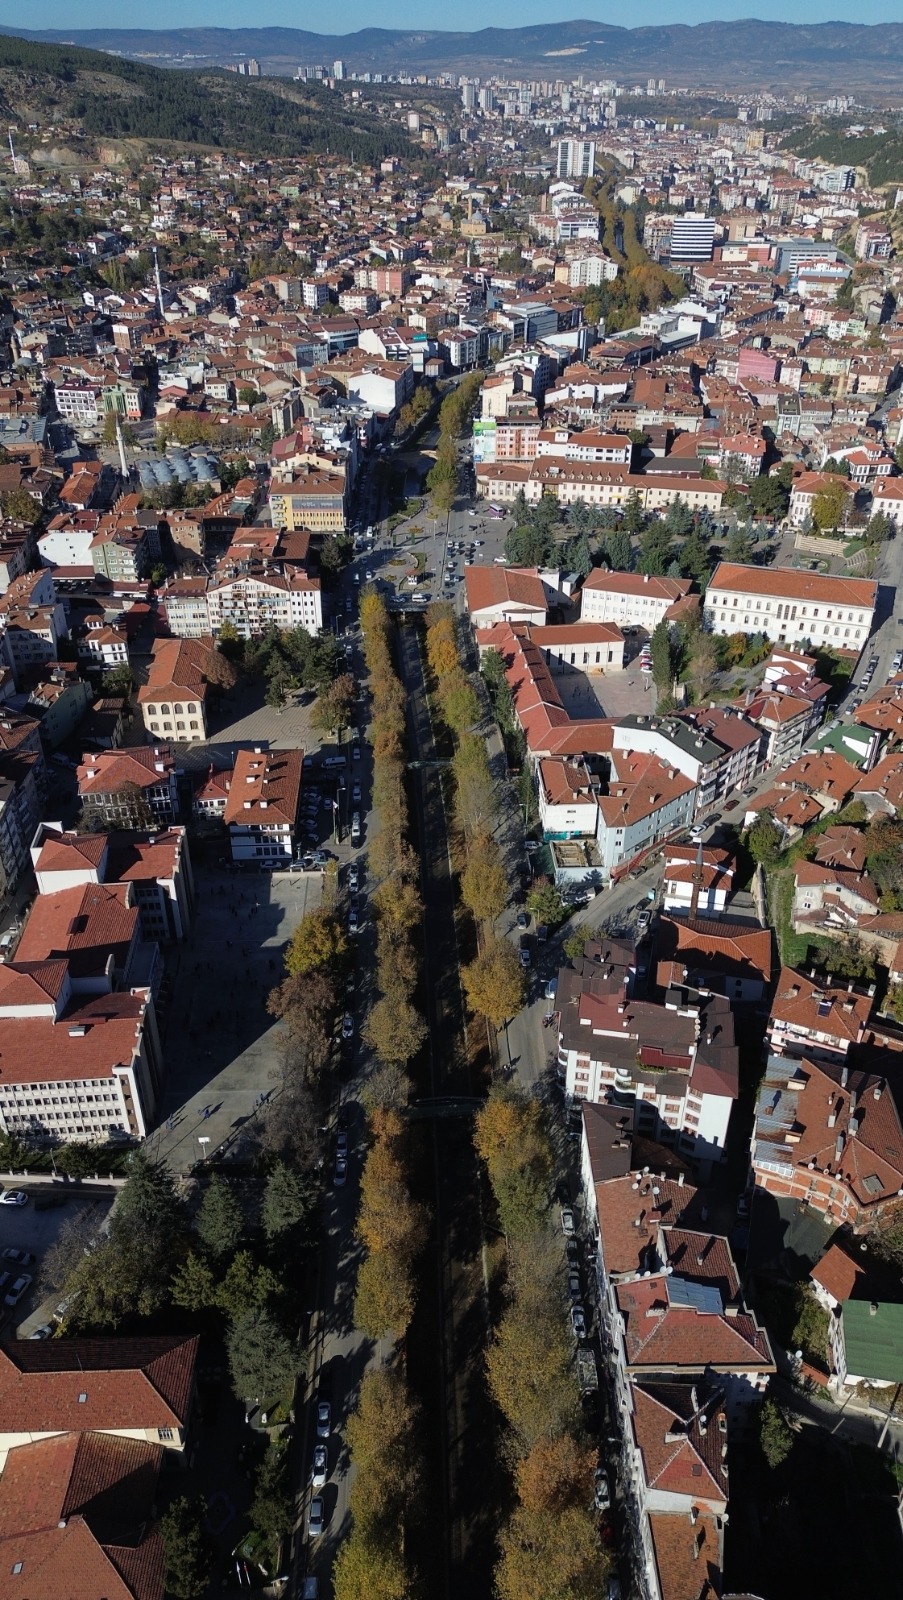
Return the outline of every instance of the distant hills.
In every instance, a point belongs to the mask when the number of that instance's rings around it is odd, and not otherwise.
[[[511,29],[489,28],[475,32],[412,31],[371,28],[344,35],[330,35],[289,28],[81,29],[33,31],[7,28],[0,31],[50,43],[66,42],[171,67],[227,66],[249,56],[258,60],[264,73],[290,76],[298,64],[331,64],[339,57],[356,71],[440,71],[517,74],[527,68],[544,77],[576,75],[582,69],[597,76],[609,73],[627,84],[664,76],[669,87],[792,88],[816,93],[854,88],[898,95],[903,74],[903,24],[860,25],[837,22],[810,25],[754,20],[627,28],[586,19]]]
[[[308,152],[328,152],[372,163],[392,154],[424,159],[422,147],[412,145],[399,123],[365,114],[321,84],[258,81],[209,67],[198,71],[170,70],[92,50],[22,38],[0,29],[0,120],[20,126],[35,122],[44,129],[50,121],[58,127],[63,145],[69,123],[93,140],[218,148],[255,156],[285,157]]]

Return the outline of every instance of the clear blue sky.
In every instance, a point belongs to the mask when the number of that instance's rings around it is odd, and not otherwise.
[[[900,21],[900,7],[896,0],[748,0],[651,0],[628,8],[590,5],[568,0],[499,0],[488,10],[484,0],[458,0],[450,5],[433,0],[391,0],[378,7],[369,0],[350,0],[330,11],[300,7],[296,0],[264,0],[263,4],[242,0],[134,0],[126,7],[121,0],[34,0],[25,8],[0,5],[0,22],[9,27],[86,29],[91,27],[282,26],[346,33],[362,27],[479,29],[488,25],[505,27],[585,17],[629,26],[751,17],[790,22],[842,21],[872,23]]]

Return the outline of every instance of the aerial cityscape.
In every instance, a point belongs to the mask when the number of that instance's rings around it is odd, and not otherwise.
[[[0,1024],[0,1600],[189,1600],[245,1594],[315,1600],[891,1600],[903,1587],[903,24],[877,21],[503,21],[476,31],[368,25],[330,35],[271,25],[226,2],[217,26],[126,17],[99,3],[0,34]]]

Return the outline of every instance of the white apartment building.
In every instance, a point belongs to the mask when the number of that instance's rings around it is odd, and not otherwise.
[[[557,141],[556,150],[556,178],[561,179],[584,179],[594,175],[596,146],[594,140],[568,138]]]
[[[712,260],[716,227],[716,221],[700,213],[688,212],[672,219],[669,254],[671,262],[677,264]]]
[[[78,427],[95,426],[99,422],[103,408],[99,390],[92,385],[71,381],[65,383],[55,384],[54,391],[57,409],[60,417]]]
[[[783,644],[834,647],[860,652],[871,630],[877,595],[877,583],[867,579],[830,576],[782,568],[764,568],[720,562],[710,582],[704,600],[704,622],[711,631],[725,636],[735,633],[762,634]]]
[[[536,447],[536,457],[551,456],[569,461],[588,462],[605,462],[630,467],[633,446],[629,438],[622,434],[604,434],[594,429],[575,431],[567,429],[546,429],[539,432]]]
[[[620,270],[619,264],[606,255],[602,251],[586,250],[575,256],[567,263],[567,276],[565,280],[570,288],[595,287],[616,279]]]
[[[674,604],[688,593],[691,587],[690,580],[611,571],[596,567],[586,579],[581,590],[581,621],[612,622],[620,625],[641,626],[651,633]]]

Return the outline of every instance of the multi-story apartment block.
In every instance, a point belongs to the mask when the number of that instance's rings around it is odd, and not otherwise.
[[[700,213],[688,212],[671,218],[669,253],[671,263],[678,266],[698,261],[710,261],[713,254],[716,225],[715,220]]]
[[[869,579],[830,576],[784,568],[753,567],[720,562],[710,581],[704,598],[704,620],[709,630],[726,636],[733,633],[762,634],[781,643],[839,648],[859,654],[872,628],[878,585]]]
[[[32,837],[30,852],[40,896],[53,895],[79,886],[128,884],[134,895],[142,941],[164,943],[185,938],[190,928],[195,898],[194,879],[185,828],[173,827],[153,833],[130,830],[107,834],[83,834],[66,832],[43,822]]]
[[[292,860],[298,821],[302,782],[303,754],[300,750],[264,750],[256,747],[252,750],[239,750],[224,813],[225,822],[229,830],[233,860],[237,862],[282,862],[287,865]]]
[[[287,482],[276,480],[272,483],[269,498],[271,518],[274,527],[292,530],[303,528],[322,533],[341,533],[345,530],[348,483],[346,474],[328,472],[309,467],[300,471]]]
[[[730,1004],[723,996],[677,985],[666,990],[663,1004],[633,998],[636,957],[633,947],[610,938],[587,946],[588,957],[560,970],[556,998],[559,1034],[558,1063],[564,1073],[566,1092],[578,1099],[621,1107],[635,1131],[673,1146],[678,1155],[699,1162],[705,1169],[724,1160],[729,1117],[738,1092],[738,1056]]]
[[[585,139],[568,138],[557,141],[555,154],[556,160],[555,175],[557,179],[585,179],[594,175],[596,146],[593,139]]]

